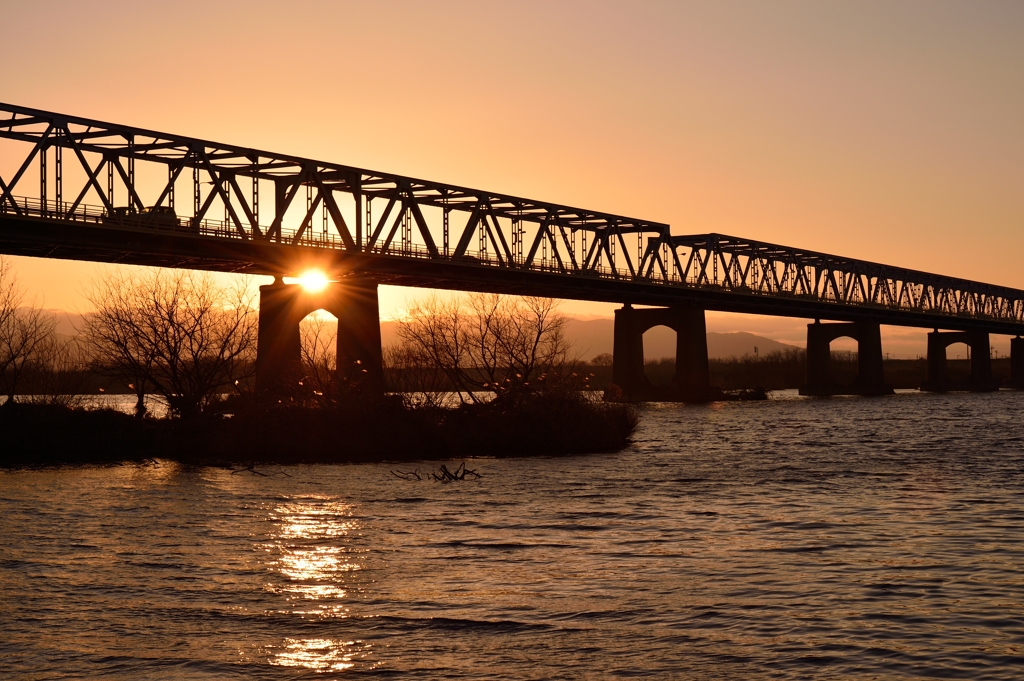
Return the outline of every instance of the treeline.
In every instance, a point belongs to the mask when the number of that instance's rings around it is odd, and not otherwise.
[[[747,356],[708,360],[712,385],[727,390],[762,388],[769,390],[797,389],[806,383],[806,350],[799,348],[777,351],[755,356]],[[917,389],[927,380],[927,359],[916,359],[883,359],[883,373],[886,384],[898,389]],[[832,379],[841,385],[849,385],[858,374],[858,354],[850,351],[832,351],[830,368]],[[675,375],[675,362],[673,358],[663,358],[645,363],[645,373],[655,385],[667,383]],[[966,380],[970,371],[970,360],[947,360],[949,375],[954,380]],[[1010,358],[992,359],[993,378],[999,381],[1008,380],[1010,375]],[[604,380],[610,381],[610,371],[602,371],[600,367],[592,369],[596,373],[594,385],[600,387]]]
[[[711,385],[725,390],[763,388],[767,390],[776,390],[799,387],[805,382],[806,370],[806,354],[803,349],[795,348],[791,350],[782,350],[755,356],[749,355],[724,359],[709,359]],[[645,373],[654,385],[667,384],[675,374],[676,368],[674,357],[645,361]],[[849,353],[834,353],[833,366],[845,375],[852,367],[851,380],[856,371],[856,356],[848,357]]]
[[[137,416],[146,416],[145,395],[154,394],[164,397],[174,417],[196,416],[220,399],[224,391],[242,392],[250,386],[254,368],[258,316],[253,296],[241,278],[228,286],[218,285],[210,274],[173,270],[130,272],[122,270],[94,282],[85,295],[95,309],[75,337],[56,333],[57,318],[26,299],[8,261],[0,259],[0,386],[8,404],[20,402],[80,407],[86,386],[100,376],[130,390],[137,398]]]
[[[548,393],[575,394],[589,389],[590,375],[565,336],[567,317],[557,311],[557,301],[543,298],[517,297],[473,293],[442,298],[435,296],[416,304],[398,327],[399,344],[384,349],[384,364],[387,391],[400,394],[417,405],[481,404],[494,401],[513,402],[525,396]],[[301,333],[303,352],[303,369],[317,395],[329,396],[338,389],[330,382],[337,380],[334,326],[315,319],[304,323]]]
[[[9,402],[56,403],[73,406],[87,387],[135,394],[137,415],[146,416],[145,396],[161,395],[174,417],[188,418],[221,407],[225,395],[253,397],[258,322],[254,293],[241,277],[224,286],[208,274],[177,270],[120,270],[93,282],[85,294],[93,309],[75,337],[56,334],[56,317],[27,301],[7,261],[0,261],[0,385]],[[545,392],[575,392],[587,388],[588,376],[564,335],[567,318],[556,310],[557,303],[549,299],[470,294],[451,298],[430,298],[414,308],[399,329],[400,344],[385,351],[387,391],[406,394],[418,404],[480,403]],[[336,324],[314,315],[301,323],[301,368],[290,385],[282,386],[273,397],[303,406],[329,406],[360,386],[339,384]]]
[[[0,256],[0,393],[7,403],[13,403],[26,386],[32,385],[33,395],[28,399],[35,403],[67,403],[73,401],[80,388],[88,364],[84,349],[77,339],[64,336],[56,332],[57,318],[29,300],[18,283],[9,261]]]
[[[401,329],[401,345],[386,352],[386,387],[360,380],[358,366],[337,371],[336,325],[314,315],[301,325],[301,363],[293,380],[260,394],[253,389],[258,321],[254,296],[241,278],[225,286],[206,274],[169,270],[121,271],[95,282],[86,293],[94,309],[75,338],[57,335],[55,318],[27,302],[7,264],[0,260],[0,289],[6,294],[0,316],[1,369],[6,400],[0,411],[0,427],[5,443],[0,466],[133,459],[157,456],[204,464],[239,461],[326,462],[484,455],[498,456],[551,455],[615,450],[624,447],[637,424],[636,412],[628,405],[604,403],[587,390],[588,376],[564,339],[565,318],[551,300],[481,295],[429,299],[411,312]],[[82,407],[82,388],[102,380],[136,395],[135,415]],[[169,407],[169,418],[159,420],[146,412],[146,395],[160,395]]]
[[[356,383],[339,380],[336,352],[336,324],[313,315],[301,324],[301,365],[290,384],[273,396],[253,393],[258,323],[255,294],[244,278],[216,279],[207,274],[176,270],[121,270],[93,282],[85,294],[94,310],[74,337],[56,333],[56,318],[27,299],[8,262],[0,257],[0,392],[9,404],[20,402],[80,407],[84,395],[106,391],[135,394],[137,416],[146,417],[146,396],[157,395],[164,399],[172,417],[188,419],[209,413],[218,414],[269,399],[271,404],[328,408],[370,398]],[[567,321],[552,300],[470,294],[425,300],[412,310],[399,327],[399,345],[384,351],[386,391],[400,395],[409,406],[449,407],[493,402],[510,403],[532,395],[601,392],[611,381],[611,356],[604,355],[584,364],[564,335]],[[751,356],[710,360],[711,384],[725,390],[799,388],[806,380],[806,354],[801,348]],[[885,381],[896,388],[917,388],[925,381],[927,372],[926,360],[885,360]],[[850,384],[858,371],[856,352],[833,352],[831,367],[834,381]],[[668,383],[676,370],[672,358],[647,362],[646,372],[655,385]],[[966,377],[969,360],[949,361],[952,378]],[[993,360],[995,379],[1008,378],[1009,359]]]

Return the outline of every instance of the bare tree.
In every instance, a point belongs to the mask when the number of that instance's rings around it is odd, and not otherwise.
[[[35,305],[26,304],[24,292],[19,285],[10,262],[0,256],[0,388],[10,402],[14,402],[18,387],[30,363],[35,357],[41,346],[55,331],[56,318]]]
[[[156,343],[147,342],[144,314],[148,302],[143,280],[120,270],[105,278],[94,281],[86,296],[96,310],[87,319],[83,335],[93,354],[93,367],[96,372],[122,380],[136,395],[136,416],[143,418],[146,414],[145,397],[152,387],[152,377],[156,361]]]
[[[258,316],[253,304],[254,296],[242,280],[229,287],[218,286],[209,274],[178,270],[170,271],[153,270],[142,274],[122,271],[107,279],[97,282],[87,296],[96,310],[85,331],[86,337],[94,348],[97,361],[109,371],[134,386],[138,400],[137,413],[144,413],[144,395],[148,387],[166,399],[173,415],[180,417],[191,417],[201,412],[220,390],[236,386],[253,372]]]
[[[336,371],[337,365],[337,323],[318,315],[303,320],[300,325],[301,353],[302,366],[304,375],[300,386],[307,388],[305,392],[312,393],[315,402],[326,404],[332,397],[337,387]]]
[[[410,344],[404,343],[399,345],[385,348],[383,356],[387,389],[391,392],[401,394],[410,406],[448,406],[452,401],[453,385],[447,373],[438,367],[426,364],[421,354]]]
[[[460,394],[460,399],[465,399],[463,392],[471,392],[478,382],[472,381],[465,371],[471,360],[466,335],[469,320],[463,299],[446,300],[434,296],[411,308],[409,319],[400,323],[397,333],[402,345],[388,351],[389,368],[400,369],[405,376],[410,376],[416,369],[440,371]],[[408,390],[409,386],[397,386]],[[392,376],[399,371],[391,371]]]
[[[540,383],[566,377],[565,371],[579,366],[579,359],[571,353],[571,346],[565,335],[565,327],[569,318],[557,312],[558,301],[552,299],[535,297],[512,298],[493,296],[482,296],[488,310],[490,306],[488,299],[499,298],[498,313],[495,320],[497,324],[492,332],[499,362],[498,368],[492,375],[492,384],[503,379],[510,389]]]
[[[29,398],[32,403],[60,405],[67,407],[81,407],[84,401],[82,390],[85,382],[88,360],[84,346],[78,338],[65,336],[58,333],[51,333],[39,346],[28,371],[29,381],[34,389],[34,394]]]
[[[478,392],[489,392],[499,396],[537,391],[553,386],[564,386],[566,379],[576,376],[577,361],[565,336],[566,317],[557,312],[557,301],[543,298],[516,298],[491,294],[471,294],[462,298],[444,300],[434,297],[413,308],[409,319],[400,325],[398,334],[403,343],[406,361],[425,367],[434,367],[444,373],[460,393],[460,398],[479,402]]]

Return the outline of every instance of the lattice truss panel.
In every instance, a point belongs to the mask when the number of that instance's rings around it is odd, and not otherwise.
[[[0,176],[1,210],[18,214],[146,228],[167,228],[204,235],[356,250],[375,254],[458,259],[506,267],[635,276],[644,235],[667,235],[669,226],[487,192],[121,126],[0,104],[0,137],[25,143],[16,153],[21,164]],[[143,166],[162,166],[160,183],[150,171],[146,183],[140,181]],[[160,206],[165,212],[147,211]]]
[[[720,235],[672,236],[668,225],[462,187],[189,138],[0,103],[0,213],[134,230],[159,230],[215,239],[250,240],[404,258],[429,258],[469,264],[715,290],[757,296],[785,296],[846,306],[869,306],[952,316],[1024,322],[1024,291]]]
[[[792,297],[844,305],[875,306],[906,311],[1018,322],[1024,319],[1024,291],[805,250],[717,234],[669,237],[670,246],[652,242],[648,248],[647,271],[673,269],[680,280],[694,286],[761,295]],[[665,267],[663,253],[671,254],[671,262]]]

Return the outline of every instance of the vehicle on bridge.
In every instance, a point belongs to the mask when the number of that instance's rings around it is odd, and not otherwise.
[[[125,206],[109,209],[102,222],[123,225],[134,223],[144,227],[169,228],[180,228],[180,222],[173,208],[166,206],[154,206],[146,207],[136,213],[132,207]]]

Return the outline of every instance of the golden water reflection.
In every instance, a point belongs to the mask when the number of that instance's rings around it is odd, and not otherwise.
[[[267,590],[285,595],[292,606],[288,609],[291,613],[314,618],[343,618],[349,616],[346,602],[355,576],[362,568],[361,559],[366,550],[361,545],[360,525],[353,516],[352,505],[329,496],[306,496],[289,498],[270,509],[269,518],[276,526],[264,548],[271,556],[269,563],[271,575]],[[272,663],[279,666],[302,667],[316,671],[341,671],[352,667],[354,657],[367,655],[370,646],[359,641],[348,641],[326,638],[288,639],[273,651]]]
[[[344,548],[336,547],[326,547],[320,546],[308,550],[296,549],[282,556],[279,562],[281,573],[294,580],[323,580],[330,579],[338,573],[359,569],[360,565],[340,557],[344,552]]]
[[[372,645],[361,641],[345,641],[322,638],[298,639],[287,638],[282,649],[275,656],[270,664],[285,667],[300,667],[319,672],[343,671],[354,667],[354,659],[368,655]]]

